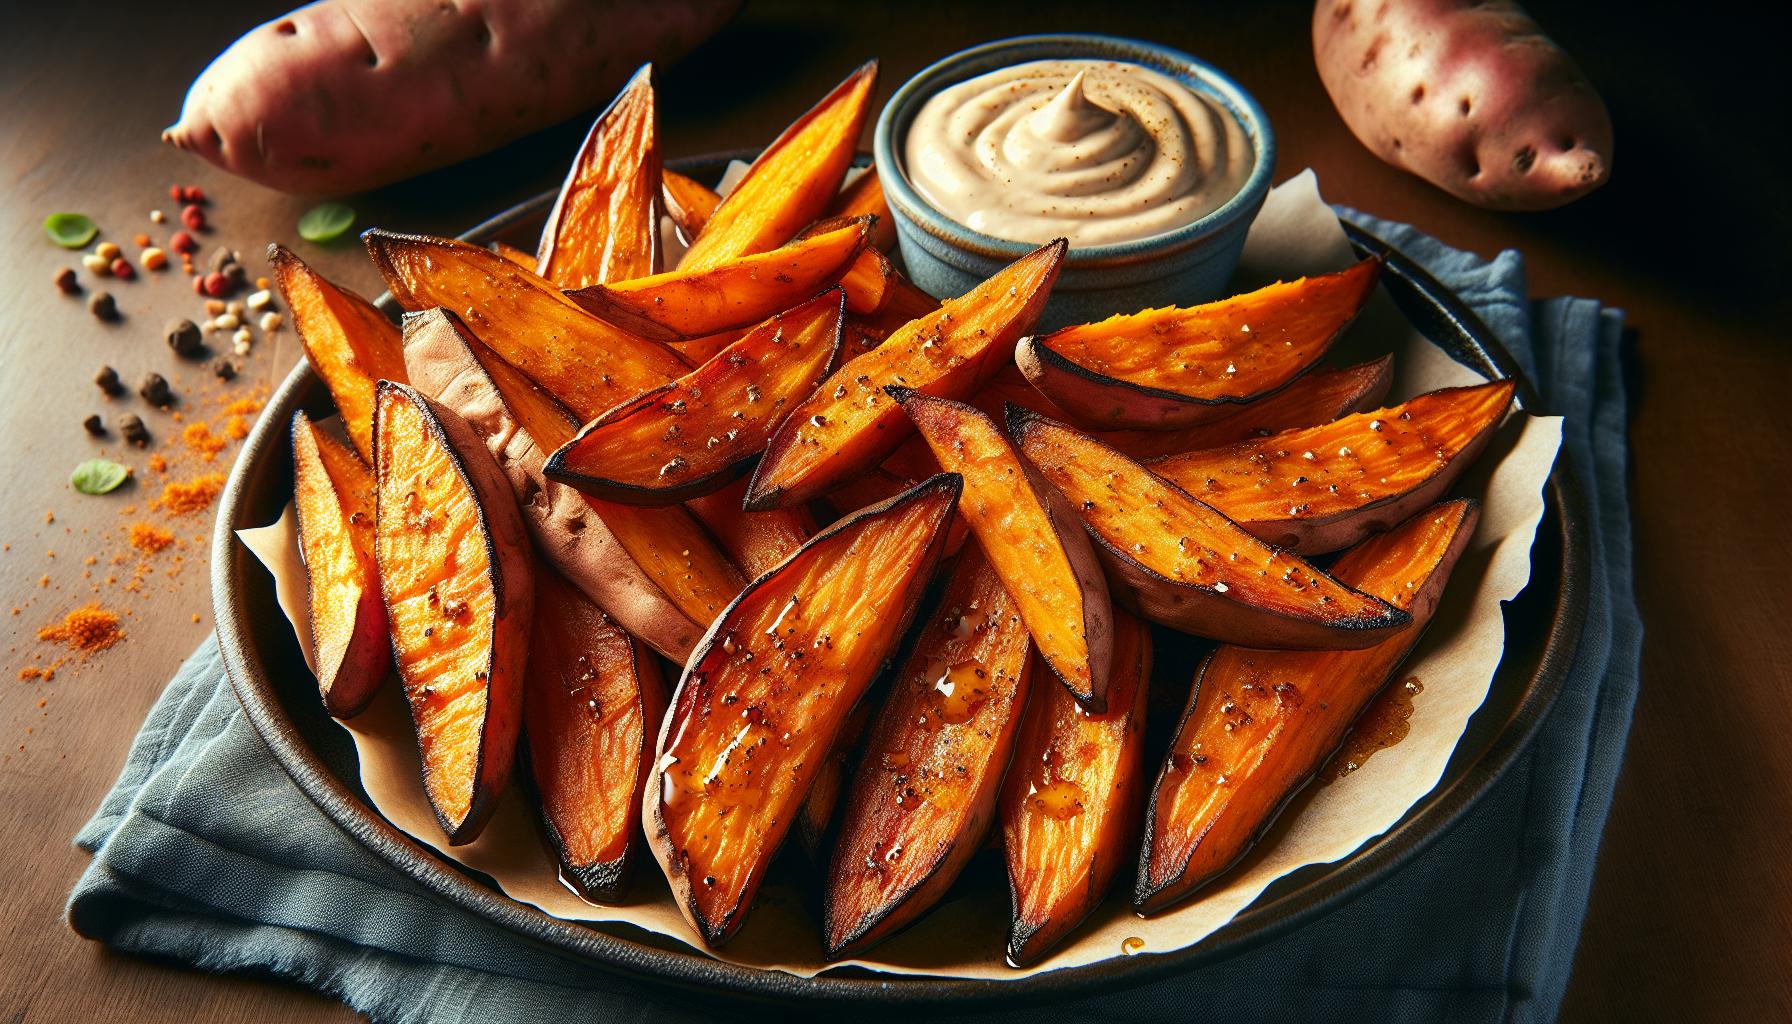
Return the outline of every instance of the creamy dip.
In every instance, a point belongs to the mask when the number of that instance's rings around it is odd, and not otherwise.
[[[1065,236],[1074,247],[1143,239],[1188,224],[1217,209],[1238,192],[1252,171],[1253,147],[1239,122],[1226,108],[1166,75],[1136,64],[1098,60],[1050,60],[1026,63],[982,75],[943,90],[924,103],[907,132],[905,153],[907,176],[926,199],[944,213],[973,230],[1007,240],[1038,243]]]

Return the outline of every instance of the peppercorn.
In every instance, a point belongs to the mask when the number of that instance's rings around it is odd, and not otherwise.
[[[108,365],[102,365],[96,373],[93,379],[94,383],[104,392],[108,394],[116,394],[122,389],[117,372]]]
[[[199,327],[191,320],[184,318],[177,318],[169,321],[164,330],[165,338],[169,346],[179,357],[190,357],[200,354],[203,348],[203,338]]]
[[[186,203],[193,204],[205,204],[207,200],[203,190],[198,186],[184,186],[182,193],[181,200]]]
[[[195,279],[202,286],[196,289],[206,295],[214,297],[221,297],[228,294],[229,282],[222,273],[213,272]]]
[[[132,279],[135,275],[135,269],[130,262],[121,257],[113,260],[109,268],[114,276],[121,279]]]
[[[169,191],[170,199],[176,202],[182,202],[184,194],[183,186],[176,184],[170,186]]]
[[[197,244],[192,235],[185,231],[176,231],[170,238],[169,246],[178,253],[185,254],[190,254],[196,251]]]
[[[81,290],[76,271],[72,268],[64,266],[55,273],[53,280],[56,287],[65,294],[78,294]]]
[[[144,269],[153,271],[165,268],[168,264],[168,258],[165,251],[158,247],[152,246],[144,249],[139,258]]]
[[[208,269],[213,272],[224,272],[226,267],[230,264],[239,262],[239,257],[227,246],[220,245],[213,250],[208,261]]]
[[[235,362],[227,358],[220,358],[213,365],[213,372],[220,379],[228,381],[233,379],[238,375],[239,369]]]
[[[139,394],[146,401],[153,405],[160,407],[165,407],[173,403],[173,395],[166,379],[158,373],[151,372],[145,376],[139,388]]]
[[[87,433],[93,436],[103,436],[106,432],[101,416],[97,414],[91,414],[83,420],[82,426]]]
[[[246,270],[238,263],[232,262],[227,264],[223,272],[229,289],[227,293],[234,293],[246,287],[248,280]]]
[[[182,224],[191,231],[199,231],[204,229],[206,225],[206,220],[204,212],[199,206],[190,204],[183,207],[181,214]]]
[[[148,443],[149,435],[143,421],[137,414],[126,414],[118,418],[117,423],[118,429],[122,437],[128,442],[139,447],[143,447]]]
[[[91,297],[88,304],[91,313],[100,320],[110,321],[118,319],[118,312],[114,298],[108,292],[98,291]]]
[[[99,243],[94,250],[94,254],[109,263],[122,257],[122,249],[115,243],[107,241]]]
[[[93,253],[83,254],[81,260],[85,269],[97,276],[110,276],[111,270],[111,265],[109,261]]]
[[[152,243],[149,234],[139,232],[133,236],[133,242],[140,248],[146,248]]]

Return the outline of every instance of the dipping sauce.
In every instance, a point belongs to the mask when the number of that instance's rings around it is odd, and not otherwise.
[[[1137,64],[1102,60],[1049,60],[1020,64],[959,83],[931,97],[915,117],[905,140],[906,172],[916,188],[931,204],[967,227],[996,238],[1038,244],[1065,236],[1073,247],[1125,242],[1160,234],[1192,222],[1219,208],[1242,188],[1253,168],[1253,147],[1237,119],[1221,105],[1164,74]]]

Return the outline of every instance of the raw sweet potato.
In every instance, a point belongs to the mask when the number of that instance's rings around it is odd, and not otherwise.
[[[745,582],[745,576],[714,545],[699,523],[682,508],[640,509],[597,501],[542,475],[547,452],[574,436],[578,420],[563,406],[473,337],[451,312],[439,309],[406,317],[405,354],[411,377],[419,388],[458,413],[478,432],[505,472],[542,555],[621,626],[674,661],[682,662],[709,624]]]
[[[1484,447],[1509,407],[1515,386],[1510,380],[1431,392],[1394,407],[1347,416],[1328,424],[1285,432],[1223,448],[1186,453],[1153,464],[1152,469],[1269,543],[1310,554],[1337,550],[1401,521],[1441,497]]]
[[[286,303],[308,362],[328,387],[348,435],[364,459],[372,460],[372,426],[375,382],[381,379],[406,380],[399,329],[387,316],[360,296],[336,286],[278,243],[269,245],[268,259],[274,271],[274,280]]]
[[[1277,390],[1313,365],[1352,322],[1375,286],[1381,263],[1372,257],[1338,273],[1274,284],[1243,295],[1193,307],[1168,307],[1112,317],[1098,323],[1066,327],[1047,335],[1021,339],[1014,361],[1030,382],[1077,422],[1091,428],[1175,429],[1218,419]]]
[[[690,368],[670,349],[618,329],[588,314],[548,281],[484,249],[451,239],[388,233],[375,229],[362,235],[367,248],[396,300],[407,310],[418,311],[438,306],[455,311],[481,342],[587,420],[628,399],[683,375]]]
[[[873,60],[860,67],[804,115],[792,124],[757,158],[731,192],[712,213],[682,259],[680,268],[703,269],[728,258],[770,250],[785,243],[830,208],[854,156],[877,78],[877,63]]]
[[[1002,790],[999,811],[1012,900],[1012,921],[1006,956],[1017,967],[1037,963],[1083,921],[1102,899],[1123,862],[1129,862],[1137,833],[1144,780],[1143,750],[1152,650],[1146,627],[1124,612],[1115,614],[1114,665],[1108,712],[1091,715],[1058,686],[1035,687]]]
[[[376,393],[375,450],[377,560],[395,664],[403,682],[421,752],[426,794],[451,845],[477,839],[509,778],[517,747],[534,592],[528,537],[504,474],[467,423],[407,385],[381,380]]]
[[[728,0],[671,0],[649,6],[567,0],[514,4],[477,0],[442,3],[435,0],[326,0],[304,6],[250,31],[214,60],[189,90],[178,122],[163,132],[163,140],[237,174],[285,192],[336,194],[365,190],[474,156],[594,106],[619,84],[623,71],[647,60],[670,61],[682,56],[724,22],[737,4]]]
[[[658,268],[661,157],[658,144],[655,98],[650,64],[642,66],[591,128],[546,219],[532,270],[561,288],[572,289],[652,275]]]
[[[700,270],[685,269],[568,292],[567,296],[594,315],[636,335],[660,342],[698,338],[757,323],[806,301],[838,282],[869,239],[869,220],[840,222],[834,229],[805,237],[775,249],[715,262]]]
[[[664,506],[713,491],[746,473],[784,417],[829,374],[839,351],[844,300],[837,288],[766,321],[688,376],[626,402],[601,416],[548,458],[545,474],[597,497],[629,504]]]
[[[947,890],[988,832],[1031,680],[1031,645],[1012,598],[980,549],[973,544],[958,561],[936,609],[898,672],[877,716],[852,781],[824,889],[823,944],[830,959],[851,956],[879,942],[925,913]]]
[[[641,793],[652,762],[654,731],[664,711],[666,696],[658,662],[649,650],[609,620],[586,596],[550,569],[540,569],[524,695],[524,746],[545,829],[560,862],[560,877],[589,900],[612,901],[622,898],[637,844]]]
[[[896,246],[896,231],[893,218],[883,192],[877,168],[872,165],[838,193],[829,212],[831,217],[875,216],[873,242],[877,249],[888,253]]]
[[[1346,0],[1320,0],[1313,13],[1312,36],[1320,77],[1350,131],[1381,159],[1427,180],[1466,201],[1492,209],[1539,210],[1560,206],[1602,185],[1610,173],[1613,129],[1603,101],[1577,66],[1516,3],[1505,0],[1402,0],[1372,4]]]
[[[941,475],[884,504],[864,510],[820,533],[781,566],[747,586],[711,628],[689,659],[661,731],[653,773],[644,796],[643,819],[650,843],[687,920],[707,944],[724,944],[743,922],[768,864],[793,824],[818,767],[833,747],[842,724],[906,631],[934,569],[961,485],[957,476]]]
[[[782,562],[812,536],[816,527],[813,515],[805,508],[780,509],[751,513],[741,511],[748,480],[742,477],[712,493],[688,501],[687,506],[708,529],[725,552],[752,577],[763,574]]]
[[[943,470],[960,474],[965,482],[959,510],[1012,599],[1042,659],[1085,708],[1105,710],[1112,649],[1112,607],[1101,567],[1080,520],[1064,498],[1013,446],[996,423],[972,406],[893,387],[889,391],[912,420]]]
[[[894,333],[878,347],[846,362],[788,417],[772,439],[755,472],[745,507],[754,510],[805,503],[878,463],[911,433],[913,425],[882,389],[889,384],[910,387],[927,394],[957,399],[969,396],[1004,364],[1015,340],[1034,324],[1056,279],[1067,244],[1060,239],[1034,250],[968,293]]]
[[[334,717],[350,717],[364,709],[391,668],[391,650],[374,549],[374,480],[370,468],[348,447],[318,430],[301,410],[293,415],[291,430],[294,465],[294,503],[300,552],[306,570],[313,659],[323,705]]]
[[[662,172],[662,196],[667,214],[673,221],[681,238],[688,246],[700,233],[721,202],[722,197],[713,190],[680,173],[667,169]]]
[[[1332,569],[1339,580],[1401,607],[1412,623],[1379,645],[1358,651],[1292,652],[1221,646],[1203,662],[1168,757],[1149,800],[1134,901],[1141,914],[1160,910],[1188,896],[1241,858],[1345,738],[1349,727],[1416,643],[1436,607],[1451,569],[1474,531],[1479,512],[1473,501],[1457,500],[1434,506],[1392,531],[1373,538],[1342,556]]]
[[[1346,587],[1295,555],[1271,547],[1170,482],[1087,435],[1034,413],[1014,408],[1008,422],[1020,449],[1076,508],[1094,539],[1118,598],[1150,620],[1211,639],[1258,647],[1309,649],[1360,648],[1378,643],[1408,624],[1407,615],[1381,600]]]

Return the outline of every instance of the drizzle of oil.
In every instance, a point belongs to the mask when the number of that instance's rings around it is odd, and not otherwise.
[[[1409,733],[1414,700],[1424,689],[1422,682],[1415,676],[1411,676],[1386,689],[1374,699],[1352,728],[1343,746],[1320,774],[1322,784],[1340,779],[1361,768],[1374,753],[1391,747],[1402,741]]]
[[[936,664],[930,668],[933,689],[938,696],[940,719],[947,724],[961,724],[970,720],[988,697],[989,678],[987,669],[973,658],[947,665]]]
[[[1060,779],[1043,785],[1030,785],[1025,804],[1029,810],[1059,820],[1067,820],[1083,813],[1085,802],[1084,790],[1075,782]]]
[[[1146,943],[1143,937],[1133,936],[1124,939],[1121,945],[1121,952],[1125,955],[1134,955],[1142,951],[1145,947]]]
[[[589,899],[574,880],[569,877],[563,864],[557,870],[557,876],[559,883],[583,903],[596,907],[601,907],[605,905]]]

